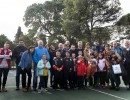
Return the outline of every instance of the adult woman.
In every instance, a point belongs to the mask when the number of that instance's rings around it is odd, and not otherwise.
[[[33,61],[32,56],[34,52],[34,47],[32,46],[30,46],[29,49],[24,52],[21,58],[19,65],[20,68],[21,66],[22,72],[21,70],[22,74],[22,80],[23,92],[30,91],[31,91],[31,86],[30,88],[31,83],[31,79],[32,75],[31,71],[32,65],[32,59]],[[26,73],[28,76],[28,80],[27,89],[26,87]]]

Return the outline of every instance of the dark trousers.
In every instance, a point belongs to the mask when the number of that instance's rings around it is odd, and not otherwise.
[[[31,72],[31,68],[27,69],[22,70],[22,78],[23,76],[22,80],[23,88],[26,88],[26,73],[28,76],[28,80],[27,87],[29,88],[31,84],[32,73]]]
[[[73,82],[75,88],[77,85],[77,72],[74,72],[73,75]]]
[[[120,80],[120,75],[112,73],[111,72],[110,77],[112,87],[116,87],[114,86],[119,87],[120,83],[121,83]]]
[[[105,85],[107,77],[107,72],[105,71],[101,72],[99,72],[100,85]]]
[[[19,88],[20,80],[20,74],[22,74],[21,71],[21,66],[20,68],[17,64],[16,66],[16,87]],[[23,88],[23,83],[22,86]],[[22,78],[23,80],[23,77]]]
[[[37,89],[37,83],[38,79],[37,75],[37,71],[36,67],[37,65],[35,63],[34,67],[33,80],[33,88],[34,90]]]
[[[39,89],[43,88],[47,88],[48,78],[48,76],[40,76]]]
[[[77,76],[77,84],[78,88],[83,88],[84,87],[83,82],[84,84],[84,76]]]
[[[95,72],[94,77],[94,86],[97,86],[99,81],[99,72]]]
[[[68,87],[68,81],[69,83],[69,87],[72,88],[74,87],[73,82],[73,72],[64,72],[64,88],[67,89]]]
[[[53,86],[54,84],[54,71],[52,67],[50,70],[51,74],[50,75],[50,85]]]
[[[1,84],[4,88],[6,84],[6,83],[9,70],[9,68],[0,68],[0,87],[1,89]],[[1,79],[3,75],[3,82],[1,82]],[[4,84],[2,84],[2,83],[3,83]]]
[[[57,72],[59,71],[55,71],[54,74],[54,89],[55,89],[59,88],[56,86],[59,84],[61,89],[62,87],[63,89],[63,83],[64,85],[63,80],[64,82],[63,77],[63,71]]]

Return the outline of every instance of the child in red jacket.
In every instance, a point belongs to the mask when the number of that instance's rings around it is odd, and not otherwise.
[[[78,59],[76,63],[77,73],[77,81],[78,89],[84,88],[84,84],[83,86],[84,80],[84,76],[86,73],[86,64],[85,63],[82,55],[80,55],[79,54]]]

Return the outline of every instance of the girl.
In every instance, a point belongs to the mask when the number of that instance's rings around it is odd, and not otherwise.
[[[98,58],[98,65],[97,63],[98,67],[98,70],[100,82],[100,86],[103,88],[105,88],[105,84],[107,76],[107,72],[106,61],[103,55],[104,54],[99,53]]]
[[[79,55],[78,58],[76,65],[77,71],[77,80],[78,78],[77,83],[78,83],[77,86],[78,84],[78,89],[85,88],[83,87],[84,85],[83,86],[84,81],[84,77],[86,73],[86,65],[84,61],[84,59],[82,55]]]
[[[30,46],[28,50],[24,52],[21,58],[19,65],[20,68],[21,66],[22,72],[22,80],[23,92],[31,91],[31,85],[30,87],[31,83],[31,79],[32,75],[31,71],[32,65],[32,60],[33,62],[32,56],[34,53],[34,47],[32,46]],[[28,76],[28,80],[27,89],[26,87],[26,73]]]
[[[47,87],[48,77],[50,73],[50,70],[48,70],[52,67],[51,66],[49,62],[48,60],[47,62],[47,58],[45,54],[43,54],[42,57],[42,59],[38,62],[37,67],[38,75],[40,76],[40,80],[38,93],[42,93],[40,92],[45,91],[46,92],[47,91]]]

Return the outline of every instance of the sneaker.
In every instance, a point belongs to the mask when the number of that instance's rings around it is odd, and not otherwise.
[[[47,92],[49,90],[45,88],[44,91]]]
[[[33,91],[32,90],[31,87],[28,87],[27,90],[29,92]]]
[[[40,90],[39,88],[38,93],[42,93],[41,88]]]
[[[18,86],[16,89],[16,91],[19,91],[20,90]]]
[[[115,90],[118,91],[121,89],[118,87],[116,87]]]
[[[3,92],[7,92],[7,89],[4,87],[2,87],[2,90]]]
[[[27,92],[27,89],[25,88],[22,89],[23,92]]]

